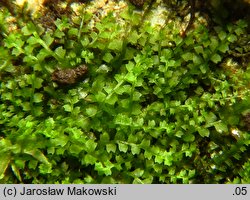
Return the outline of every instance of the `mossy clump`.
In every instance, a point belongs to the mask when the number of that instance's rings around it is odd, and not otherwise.
[[[241,38],[248,38],[247,22],[242,20],[209,27],[204,17],[197,12],[193,24],[184,36],[180,34],[188,21],[179,17],[175,10],[166,9],[164,1],[154,1],[148,8],[145,1],[145,11],[123,1],[117,2],[110,0],[100,7],[100,1],[92,1],[78,4],[78,11],[71,15],[63,14],[52,20],[53,28],[32,18],[16,18],[3,6],[0,10],[0,27],[1,31],[0,50],[0,94],[0,183],[178,183],[249,183],[249,154],[250,137],[248,129],[249,95],[250,68],[249,63],[242,65],[236,54],[247,55],[247,48],[242,48]],[[188,1],[182,1],[186,6]]]

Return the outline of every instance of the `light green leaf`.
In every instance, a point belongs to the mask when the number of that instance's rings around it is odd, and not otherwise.
[[[212,61],[217,64],[219,62],[222,60],[221,56],[219,54],[215,54],[211,57],[211,61]]]
[[[198,54],[203,54],[204,53],[203,48],[202,46],[198,46],[194,47],[195,52]]]
[[[47,46],[49,46],[53,43],[54,39],[55,38],[51,37],[49,33],[46,33],[43,38],[43,39]]]
[[[195,140],[195,136],[191,133],[187,133],[182,136],[182,137],[185,142],[193,142]]]
[[[57,137],[50,140],[53,145],[55,146],[59,146],[63,147],[67,144],[69,139],[68,138],[66,135],[61,135],[57,136]]]
[[[194,64],[199,65],[203,62],[204,62],[201,56],[197,55],[198,54],[193,54],[193,60]]]
[[[36,58],[40,61],[44,61],[45,58],[51,56],[51,52],[50,52],[46,49],[41,49],[37,55]]]
[[[95,168],[93,168],[99,172],[97,173],[101,175],[106,174],[104,175],[108,176],[112,174],[111,168],[114,166],[106,166],[108,167],[102,166],[104,165],[100,162],[96,162],[95,164]]]
[[[120,142],[118,144],[119,151],[126,153],[128,149],[128,145]]]
[[[143,184],[143,181],[139,178],[135,178],[132,183],[133,184]]]
[[[21,30],[24,35],[27,36],[34,34],[36,31],[36,27],[33,23],[29,22],[30,23],[26,23],[28,24],[21,29]]]
[[[106,144],[106,149],[108,153],[112,152],[115,153],[116,152],[116,148],[117,148],[116,144]]]
[[[65,105],[63,105],[64,110],[67,112],[72,112],[73,108],[71,105],[67,104]]]
[[[39,172],[42,174],[48,174],[52,173],[52,165],[48,165],[44,163],[43,163],[39,165]]]
[[[13,100],[13,93],[11,92],[6,92],[2,94],[1,93],[1,98],[4,100]]]
[[[30,111],[31,109],[30,102],[23,102],[22,105],[24,111]]]
[[[221,30],[218,35],[221,41],[222,40],[223,41],[226,37],[227,36],[226,32],[225,32]]]
[[[137,77],[133,74],[135,73],[130,72],[126,74],[125,78],[128,82],[132,83],[135,82]]]
[[[129,72],[133,72],[134,68],[135,68],[135,64],[133,62],[129,61],[128,64],[125,65],[125,66],[128,71]]]
[[[237,38],[234,34],[230,34],[227,39],[228,41],[232,43],[236,41],[237,39]]]
[[[43,107],[41,106],[33,106],[33,108],[32,109],[35,116],[39,116],[43,114]]]
[[[210,124],[216,121],[217,118],[215,114],[213,112],[205,113],[207,112],[203,113],[202,113],[205,118],[207,124]]]
[[[93,152],[97,146],[97,144],[98,143],[94,142],[94,140],[88,140],[85,144],[86,149],[85,150],[89,153]]]
[[[36,103],[42,102],[43,98],[43,94],[41,93],[35,93],[33,97],[33,101]]]
[[[55,24],[60,31],[65,30],[63,29],[69,28],[70,25],[67,18],[61,18],[63,19],[57,18],[57,21],[56,19]]]
[[[137,169],[132,172],[131,172],[133,177],[140,177],[144,174],[144,170],[139,168],[137,168]]]
[[[81,39],[81,41],[80,41],[83,47],[87,46],[89,43],[89,39],[87,37],[83,37],[85,38]]]
[[[194,40],[192,36],[191,37],[187,36],[184,41],[185,41],[185,44],[192,46],[190,45],[194,44]]]
[[[19,181],[22,182],[22,180],[19,169],[14,163],[11,163],[11,168],[13,172]]]
[[[12,55],[18,56],[23,53],[24,53],[23,49],[19,48],[14,48],[12,51]]]
[[[172,164],[172,160],[173,160],[171,155],[166,155],[164,158],[164,165],[169,166],[173,165]]]
[[[108,46],[109,49],[114,50],[120,51],[122,49],[123,41],[124,40],[119,39],[115,39],[111,41]]]
[[[162,155],[156,155],[155,158],[155,162],[159,164],[161,164],[163,162],[163,158]]]
[[[98,159],[90,154],[86,154],[88,155],[85,155],[83,161],[82,159],[82,164],[89,165],[89,164],[92,165],[96,163],[97,160]]]
[[[224,53],[229,50],[229,46],[225,41],[224,43],[220,44],[218,48],[218,50],[222,52],[223,53]]]
[[[98,102],[104,102],[106,100],[106,96],[103,92],[99,91],[98,91],[96,95],[95,93],[95,100]]]
[[[63,38],[65,35],[66,34],[58,29],[56,29],[53,35],[54,35],[55,38]]]
[[[210,46],[209,44],[211,50],[214,51],[215,51],[215,50],[218,46],[219,43],[217,38],[213,37],[209,40],[211,40]]]
[[[123,114],[118,114],[115,119],[115,123],[117,124],[124,125],[131,125],[132,123],[132,119],[129,117]]]
[[[145,150],[144,155],[144,157],[150,160],[152,157],[153,156],[151,151]]]
[[[174,41],[177,46],[183,41],[183,38],[180,36],[178,35],[174,37]]]
[[[144,149],[148,149],[150,146],[150,140],[144,138],[141,143],[140,146],[140,147]]]
[[[131,147],[131,151],[133,155],[141,153],[140,152],[140,147],[137,145],[132,145]]]
[[[24,26],[21,30],[23,34],[23,35],[27,36],[32,35],[33,31],[34,30],[29,30],[27,26]]]
[[[92,117],[92,116],[96,115],[96,114],[98,110],[96,106],[90,106],[86,108],[86,113],[87,115]]]
[[[109,96],[108,100],[107,98],[105,102],[106,103],[110,105],[114,105],[118,100],[118,98],[116,94],[111,94],[113,95]]]
[[[36,149],[31,149],[33,150],[28,149],[24,149],[23,153],[24,151],[24,153],[32,156],[39,161],[47,165],[48,165],[50,164],[47,158],[40,150]]]
[[[203,74],[205,74],[206,73],[208,68],[206,64],[203,64],[199,66],[200,69]]]
[[[221,133],[222,132],[228,132],[228,128],[226,124],[222,122],[217,122],[219,123],[215,123],[214,126],[216,130],[217,131]]]
[[[189,52],[185,53],[180,56],[186,61],[193,60],[193,53]]]
[[[64,50],[62,46],[61,46],[55,49],[55,51],[56,55],[60,58],[63,59],[65,56],[66,52],[65,48]]]
[[[119,87],[114,91],[118,94],[121,95],[125,93],[130,93],[132,88],[130,85],[123,85]]]
[[[37,168],[38,162],[37,160],[30,160],[28,165],[29,169],[31,169],[35,170]]]
[[[71,144],[69,148],[70,153],[78,155],[83,149],[84,149],[82,145],[75,144]]]
[[[209,137],[210,131],[208,129],[204,128],[199,128],[198,130],[199,134],[203,137]]]
[[[136,44],[138,39],[140,38],[140,35],[135,31],[137,30],[133,30],[129,35],[128,40],[130,42],[133,44]]]
[[[100,38],[109,39],[111,38],[111,34],[109,32],[105,31],[101,31],[99,34],[99,36]]]
[[[16,158],[14,161],[14,162],[19,169],[24,169],[25,168],[25,164],[27,162],[23,159],[20,159]]]
[[[103,132],[105,133],[102,133],[100,137],[100,141],[105,144],[108,143],[109,143],[110,139],[110,137],[108,133],[107,132]]]
[[[143,95],[139,92],[137,91],[136,90],[133,94],[133,96],[132,100],[135,101],[139,101],[141,96]]]
[[[0,162],[0,181],[4,176],[4,174],[9,165],[9,164],[11,160],[11,155],[8,153],[1,153]]]
[[[110,63],[110,61],[114,58],[111,53],[107,52],[109,53],[105,53],[104,57],[103,55],[103,60],[108,63]]]
[[[131,107],[132,110],[131,114],[134,115],[139,115],[142,111],[142,106],[138,103],[133,103]]]
[[[35,45],[40,44],[40,40],[37,38],[33,36],[31,36],[27,39],[27,43],[29,43],[31,45]]]
[[[78,36],[79,29],[77,28],[73,28],[71,27],[68,32],[68,35],[71,36]]]

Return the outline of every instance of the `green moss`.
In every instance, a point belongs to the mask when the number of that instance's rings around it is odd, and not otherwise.
[[[241,115],[249,109],[249,66],[231,65],[226,59],[235,59],[230,52],[238,45],[239,38],[247,36],[245,21],[240,21],[235,24],[228,24],[227,28],[217,27],[210,30],[201,23],[196,22],[196,28],[188,33],[183,39],[180,35],[180,22],[170,21],[163,26],[156,25],[147,20],[142,20],[143,16],[129,6],[117,17],[109,14],[93,24],[91,16],[84,8],[75,23],[68,17],[58,18],[55,22],[56,29],[46,31],[42,24],[20,21],[25,24],[22,29],[16,29],[7,34],[2,34],[0,53],[1,98],[0,103],[0,182],[5,183],[181,183],[225,183],[230,182],[249,183],[249,153],[250,137]],[[88,65],[88,73],[85,78],[72,85],[59,85],[51,80],[51,73],[56,69],[75,68],[84,63]],[[6,19],[10,14],[4,10],[0,10],[0,24],[7,32],[9,25]]]

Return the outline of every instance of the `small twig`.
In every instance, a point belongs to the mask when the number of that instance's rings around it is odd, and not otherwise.
[[[187,32],[188,32],[192,25],[194,21],[195,17],[195,0],[189,0],[190,10],[191,8],[190,13],[190,19],[187,26],[186,26],[185,30],[182,31],[181,34],[182,37],[185,37]]]
[[[235,57],[241,57],[250,56],[250,52],[242,53],[231,51],[229,51],[229,54],[233,55]]]

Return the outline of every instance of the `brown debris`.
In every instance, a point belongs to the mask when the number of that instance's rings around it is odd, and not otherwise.
[[[76,83],[80,79],[86,74],[88,69],[86,65],[79,65],[81,66],[71,69],[58,69],[53,72],[51,77],[52,81],[53,81],[59,84],[64,85],[70,85]]]
[[[144,5],[145,1],[146,0],[130,0],[131,3],[136,6],[141,7]]]
[[[250,113],[247,113],[247,114],[243,116],[243,120],[245,127],[247,130],[248,131],[250,131]]]

